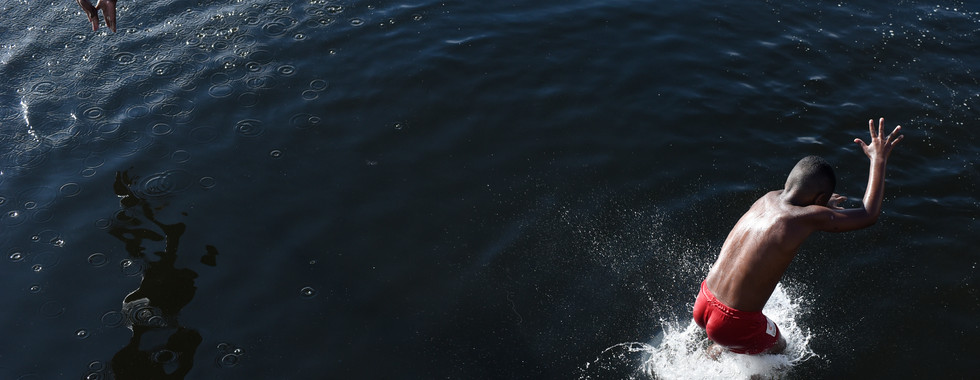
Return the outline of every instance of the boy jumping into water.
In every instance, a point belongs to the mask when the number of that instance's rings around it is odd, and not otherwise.
[[[786,341],[780,334],[777,326],[763,314],[762,310],[802,242],[814,231],[844,232],[865,228],[875,223],[881,211],[886,163],[893,148],[905,136],[899,135],[900,125],[885,137],[882,117],[876,129],[873,120],[869,120],[871,142],[867,144],[859,138],[854,139],[870,160],[869,179],[861,208],[844,209],[838,206],[845,198],[835,193],[836,178],[830,165],[820,157],[810,156],[799,161],[788,176],[783,190],[772,191],[759,198],[736,224],[725,241],[718,257],[701,286],[693,311],[694,320],[714,343],[709,349],[709,355],[715,357],[724,349],[743,354],[780,353],[786,348]]]

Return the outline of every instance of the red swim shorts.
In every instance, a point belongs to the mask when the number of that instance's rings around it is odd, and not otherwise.
[[[779,338],[779,330],[775,323],[767,318],[761,311],[745,312],[729,307],[718,300],[710,291],[703,281],[693,311],[693,318],[698,325],[706,330],[708,338],[720,345],[724,346],[733,352],[743,354],[758,354],[774,346]]]

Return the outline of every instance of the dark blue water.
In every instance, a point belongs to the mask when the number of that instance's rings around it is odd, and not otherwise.
[[[884,213],[876,226],[853,233],[814,235],[783,278],[786,323],[799,325],[790,366],[765,373],[792,378],[958,378],[975,376],[980,298],[977,289],[978,145],[973,131],[980,120],[980,5],[968,2],[632,2],[396,2],[122,1],[117,33],[94,32],[76,4],[14,1],[0,5],[0,280],[0,379],[92,379],[651,378],[702,370],[684,362],[668,369],[646,367],[651,355],[676,355],[657,339],[687,324],[698,286],[732,225],[758,195],[780,187],[796,159],[819,154],[836,164],[839,191],[856,207],[867,180],[867,160],[852,139],[867,136],[867,119],[883,116],[890,127],[901,123],[906,137],[889,160]]]

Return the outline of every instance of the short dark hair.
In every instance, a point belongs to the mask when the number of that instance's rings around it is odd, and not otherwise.
[[[823,192],[830,194],[834,192],[836,185],[836,177],[833,168],[827,161],[820,157],[812,155],[802,158],[795,166],[788,177],[785,186],[786,190],[796,189],[798,191],[811,192],[815,194]]]

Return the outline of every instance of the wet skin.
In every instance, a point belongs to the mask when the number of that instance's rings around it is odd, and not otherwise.
[[[904,136],[898,134],[900,126],[888,135],[884,135],[883,118],[876,129],[873,120],[868,122],[872,142],[866,143],[860,139],[853,140],[859,145],[870,160],[870,167],[868,184],[861,207],[845,209],[838,206],[844,197],[834,194],[821,193],[815,194],[789,189],[772,191],[759,198],[736,224],[728,236],[715,263],[706,278],[708,289],[723,303],[733,308],[748,312],[761,311],[804,240],[815,231],[843,232],[864,228],[875,223],[881,210],[886,162],[893,148]],[[786,345],[781,336],[779,341],[768,353],[780,352]]]

